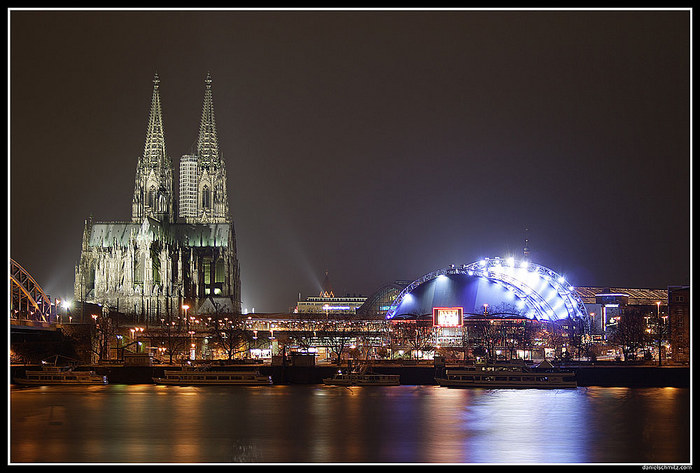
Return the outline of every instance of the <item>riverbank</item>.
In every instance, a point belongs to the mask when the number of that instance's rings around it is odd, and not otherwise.
[[[686,366],[630,366],[610,365],[608,366],[578,366],[566,367],[576,373],[578,386],[629,387],[690,387],[690,369]],[[264,375],[272,376],[274,384],[321,384],[323,378],[332,376],[338,369],[335,365],[309,366],[273,366],[266,364],[258,364],[252,365],[237,364],[226,367],[235,370],[258,369]],[[179,369],[179,366],[162,365],[146,366],[93,365],[78,368],[94,370],[100,375],[107,376],[110,384],[153,384],[152,377],[162,377],[166,369]],[[436,367],[424,366],[376,366],[373,371],[383,374],[399,374],[402,385],[435,385]],[[38,365],[11,365],[11,377],[21,377],[27,369],[33,370],[40,369]]]

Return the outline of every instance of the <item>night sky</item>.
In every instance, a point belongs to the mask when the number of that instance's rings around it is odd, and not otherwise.
[[[326,269],[337,294],[370,294],[392,280],[410,280],[450,264],[470,263],[483,257],[522,256],[526,227],[533,261],[565,275],[573,285],[659,288],[690,283],[691,182],[690,129],[690,11],[25,11],[9,12],[9,254],[29,271],[52,297],[71,298],[85,219],[91,214],[96,221],[130,221],[137,159],[143,152],[154,74],[158,73],[167,151],[173,160],[176,189],[180,155],[189,153],[197,138],[206,74],[211,71],[219,143],[227,166],[229,203],[237,235],[244,309],[260,312],[288,311],[301,296],[317,295]]]

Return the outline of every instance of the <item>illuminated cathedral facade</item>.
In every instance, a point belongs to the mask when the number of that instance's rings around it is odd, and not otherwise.
[[[174,192],[172,160],[166,151],[158,76],[154,76],[152,97],[143,155],[138,158],[131,210],[131,220],[123,222],[95,222],[91,218],[85,221],[80,258],[75,270],[74,293],[76,300],[98,303],[121,312],[153,320],[182,313],[183,305],[189,309],[188,315],[211,313],[241,313],[240,278],[234,225],[228,207],[226,168],[218,143],[212,94],[212,80],[208,73],[205,82],[205,92],[196,151],[181,157],[179,171],[179,194],[177,200]]]

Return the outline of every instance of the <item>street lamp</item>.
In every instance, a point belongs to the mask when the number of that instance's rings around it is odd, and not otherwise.
[[[658,354],[658,361],[660,367],[662,363],[661,353],[662,335],[661,322],[660,311],[660,307],[661,301],[656,301],[657,309],[657,332]]]
[[[187,316],[189,305],[185,305],[187,304],[183,305],[182,304],[182,308],[185,312],[185,319],[187,328],[189,331],[189,320]]]

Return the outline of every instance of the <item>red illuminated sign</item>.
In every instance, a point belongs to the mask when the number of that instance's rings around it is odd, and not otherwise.
[[[433,310],[433,326],[446,327],[458,327],[463,325],[463,307],[435,307]]]

